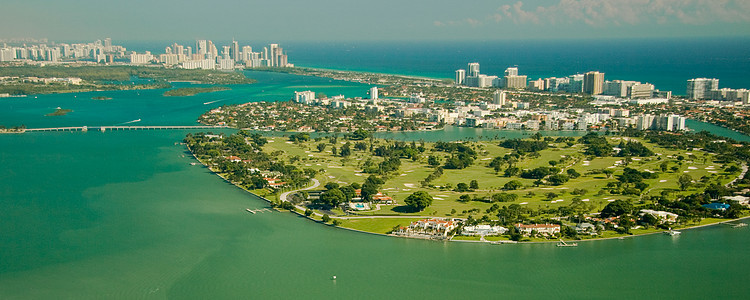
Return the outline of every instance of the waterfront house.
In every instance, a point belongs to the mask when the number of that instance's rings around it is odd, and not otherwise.
[[[483,236],[500,235],[505,234],[508,230],[507,228],[500,226],[492,226],[482,224],[484,225],[468,226],[463,227],[461,234],[467,236]]]
[[[644,210],[640,210],[640,215],[649,214],[653,216],[662,222],[676,222],[676,220],[680,216],[676,214],[663,211],[658,211],[646,209],[642,209]]]
[[[514,225],[517,230],[523,234],[528,236],[535,232],[538,234],[550,236],[560,233],[560,229],[561,229],[560,225],[554,224],[530,224],[528,225],[519,223]]]
[[[741,205],[746,206],[750,206],[750,197],[740,196],[742,195],[738,195],[734,196],[726,196],[722,197],[723,199],[731,201],[734,201]]]
[[[574,228],[578,234],[583,234],[596,235],[596,226],[590,223],[579,223]]]
[[[428,234],[437,236],[441,236],[445,237],[451,231],[457,227],[457,223],[452,221],[439,218],[434,218],[432,219],[424,219],[411,223],[408,228],[411,232],[419,234]]]

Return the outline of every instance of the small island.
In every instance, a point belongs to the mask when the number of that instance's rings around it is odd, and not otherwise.
[[[46,114],[45,116],[63,116],[73,111],[70,109],[63,109],[58,107],[54,112]]]
[[[180,88],[169,90],[164,93],[164,96],[193,96],[200,93],[209,93],[219,91],[229,90],[230,88],[222,86],[213,86],[211,87],[198,87]]]
[[[103,96],[96,96],[91,98],[93,99],[91,100],[110,100],[114,98]]]

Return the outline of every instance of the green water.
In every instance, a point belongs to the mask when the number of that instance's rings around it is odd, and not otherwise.
[[[553,244],[515,245],[489,245],[466,243],[447,243],[374,236],[318,225],[288,213],[247,214],[245,208],[266,208],[266,203],[224,182],[193,161],[179,142],[188,131],[124,131],[75,133],[59,132],[0,136],[0,294],[0,299],[227,299],[306,298],[365,299],[434,297],[439,298],[743,298],[750,294],[750,287],[745,283],[750,265],[744,258],[750,254],[750,230],[723,225],[684,231],[681,236],[671,237],[661,234],[627,239],[580,243],[578,248],[557,248]],[[89,124],[111,118],[127,119],[149,111],[158,121],[190,124],[205,109],[204,100],[232,97],[231,103],[266,94],[283,99],[295,88],[264,88],[278,81],[300,81],[310,87],[332,83],[315,79],[269,75],[256,86],[232,90],[228,95],[202,95],[198,98],[164,99],[158,91],[150,96],[133,97],[130,104],[114,102],[84,104],[67,119],[50,119],[28,112],[42,110],[54,99],[67,106],[77,104],[72,94],[38,97],[43,100],[13,99],[13,108],[2,110],[0,124],[17,114],[29,114],[30,123],[58,125]],[[445,139],[469,137],[471,133],[457,128],[462,134],[446,134]],[[353,94],[367,87],[354,85],[344,88]],[[0,99],[0,108],[9,106]]]

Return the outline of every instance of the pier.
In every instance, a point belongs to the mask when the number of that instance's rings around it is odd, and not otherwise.
[[[198,129],[221,129],[230,128],[227,126],[211,126],[199,125],[177,126],[166,126],[91,126],[69,127],[36,128],[28,128],[19,132],[43,132],[66,131],[99,131],[103,132],[110,131],[135,130],[175,130]]]

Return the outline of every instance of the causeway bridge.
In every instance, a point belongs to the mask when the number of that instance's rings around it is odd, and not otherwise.
[[[110,131],[135,130],[174,130],[197,129],[221,129],[230,128],[227,126],[214,126],[196,125],[192,126],[187,126],[91,126],[69,127],[34,128],[28,128],[21,131],[22,132],[41,132],[64,131],[99,131],[103,132]]]

